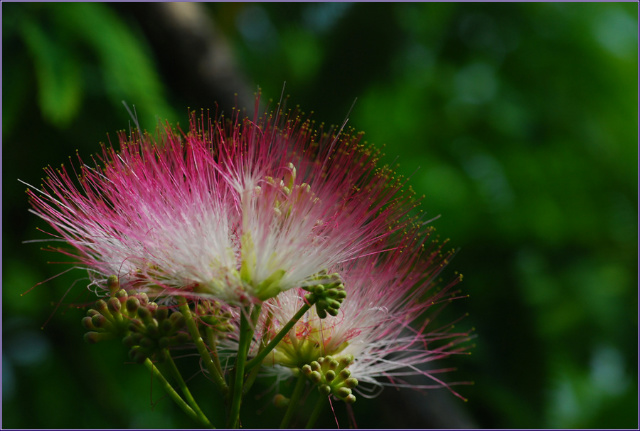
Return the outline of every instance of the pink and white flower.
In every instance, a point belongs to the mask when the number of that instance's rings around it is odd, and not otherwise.
[[[119,135],[120,150],[105,145],[90,167],[79,158],[80,166],[72,171],[49,168],[41,190],[33,188],[28,191],[35,213],[54,227],[56,239],[68,242],[75,250],[59,250],[72,256],[89,269],[93,284],[105,289],[109,275],[117,275],[121,286],[141,290],[218,298],[232,304],[265,300],[289,289],[318,283],[317,274],[323,270],[383,250],[385,237],[408,224],[407,212],[412,208],[411,196],[399,193],[400,181],[393,179],[387,168],[376,168],[378,153],[360,143],[360,134],[314,131],[310,120],[301,120],[297,112],[285,114],[279,110],[251,119],[238,115],[231,121],[192,115],[188,134],[165,127],[156,139],[147,134]]]
[[[337,360],[351,356],[354,361],[349,367],[352,376],[360,382],[357,391],[364,396],[370,396],[383,386],[409,387],[423,389],[446,387],[459,397],[438,375],[451,369],[428,369],[423,365],[464,351],[469,332],[455,332],[453,322],[441,327],[433,328],[433,320],[446,303],[462,296],[453,289],[462,276],[457,277],[450,283],[441,287],[438,277],[453,253],[443,251],[443,244],[426,242],[432,229],[421,235],[416,228],[409,237],[402,238],[396,250],[368,256],[331,268],[342,277],[347,295],[338,315],[319,319],[314,306],[303,316],[265,359],[262,365],[273,366],[276,374],[291,374],[286,369],[299,369],[321,357],[330,356]],[[304,304],[304,289],[293,289],[265,302],[266,312],[258,327],[256,340],[268,343]],[[424,384],[406,383],[404,377],[420,374],[428,379]],[[419,329],[411,325],[426,313],[427,318]],[[258,342],[253,345],[253,354],[258,351]]]

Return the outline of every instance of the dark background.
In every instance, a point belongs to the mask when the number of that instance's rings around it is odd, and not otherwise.
[[[121,101],[135,106],[143,128],[154,129],[158,118],[185,125],[188,108],[246,106],[252,109],[254,93],[261,86],[264,99],[279,99],[284,81],[291,106],[299,104],[319,122],[341,123],[357,97],[349,122],[376,146],[385,146],[386,157],[424,198],[423,207],[431,216],[442,215],[433,224],[459,251],[450,268],[462,272],[469,299],[454,302],[447,311],[453,317],[469,312],[461,327],[475,330],[473,355],[448,361],[459,369],[446,377],[451,381],[473,381],[476,385],[456,387],[469,400],[466,404],[443,390],[423,392],[387,388],[377,400],[359,399],[353,409],[360,427],[610,428],[638,426],[637,147],[638,6],[632,3],[396,4],[330,3],[288,4],[218,3],[200,4],[2,3],[2,214],[3,218],[2,303],[2,427],[40,428],[183,427],[193,426],[152,381],[144,368],[127,362],[126,350],[116,342],[85,345],[80,324],[84,311],[68,305],[91,302],[82,270],[74,270],[20,295],[71,266],[45,263],[65,259],[22,241],[47,238],[35,228],[46,226],[29,212],[22,180],[38,187],[44,166],[65,163],[77,151],[87,161],[109,134],[128,128],[131,120]],[[196,358],[178,359],[205,411],[215,417],[221,409],[209,383],[199,377]],[[266,386],[245,403],[245,426],[278,426]],[[345,405],[335,405],[341,427],[349,426]],[[336,426],[333,416],[327,411],[318,426]],[[78,278],[58,310],[53,309]]]

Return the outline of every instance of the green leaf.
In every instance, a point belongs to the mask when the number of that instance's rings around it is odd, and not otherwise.
[[[80,105],[82,93],[82,81],[80,77],[80,68],[75,57],[69,50],[69,45],[61,42],[55,35],[46,33],[41,26],[36,25],[32,20],[26,19],[22,27],[22,35],[34,62],[36,78],[38,83],[38,102],[44,119],[54,125],[60,127],[66,127],[77,113]]]

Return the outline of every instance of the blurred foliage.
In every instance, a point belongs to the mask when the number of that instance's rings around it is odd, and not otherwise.
[[[439,413],[469,418],[462,426],[525,428],[634,428],[638,426],[637,165],[638,160],[637,5],[628,3],[477,4],[218,3],[206,5],[209,18],[222,30],[244,72],[266,96],[277,100],[284,81],[292,102],[314,112],[315,120],[341,124],[357,96],[349,122],[378,146],[386,145],[387,158],[423,198],[429,216],[443,215],[432,224],[460,250],[451,266],[464,273],[468,300],[454,302],[447,311],[453,316],[471,312],[461,324],[476,330],[474,355],[454,360],[459,369],[448,378],[476,384],[457,388],[469,401],[465,405],[444,391],[435,391],[450,401]],[[127,363],[123,346],[82,344],[81,310],[64,305],[53,311],[68,289],[64,304],[85,304],[93,299],[82,287],[82,270],[72,270],[20,297],[21,293],[71,266],[49,265],[36,244],[20,244],[24,240],[42,238],[17,178],[36,185],[43,165],[62,163],[77,150],[87,159],[107,133],[129,127],[131,120],[121,101],[135,107],[143,127],[154,129],[156,117],[185,122],[186,108],[197,95],[171,93],[176,84],[166,81],[133,11],[125,4],[115,6],[97,3],[2,3],[3,44],[3,426],[8,427],[123,427],[166,428],[191,426],[154,385],[143,369]],[[429,393],[386,390],[379,400],[357,402],[354,409],[360,427],[451,426],[456,421],[410,423],[424,409],[444,401]],[[267,400],[259,398],[246,404],[263,414],[244,425],[260,427],[269,410]],[[389,407],[400,395],[406,404],[406,416]],[[206,380],[194,378],[195,392],[209,394]],[[198,372],[194,358],[183,358],[181,364]],[[347,424],[346,411],[335,408],[341,424]],[[206,407],[215,415],[215,402]],[[336,425],[330,416],[323,425]]]

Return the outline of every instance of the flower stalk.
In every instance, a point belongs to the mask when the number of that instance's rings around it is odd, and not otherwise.
[[[148,357],[144,362],[145,365],[160,382],[164,390],[169,396],[190,418],[207,428],[215,429],[204,415],[200,415],[193,410],[180,396],[175,390],[172,385],[168,382],[164,376]]]
[[[299,373],[293,392],[290,398],[288,407],[280,425],[280,429],[288,428],[295,412],[297,411],[299,402],[305,387],[306,383],[306,377],[301,373]]]
[[[241,310],[240,315],[241,322],[240,325],[240,335],[237,354],[236,364],[234,370],[234,380],[231,394],[232,400],[228,420],[228,428],[237,428],[239,423],[239,417],[243,391],[242,389],[244,377],[246,358],[253,334],[253,329],[249,320],[246,310]]]
[[[208,350],[200,334],[200,332],[194,319],[185,297],[178,296],[179,309],[184,316],[187,328],[196,347],[202,359],[205,366],[216,384],[223,394],[228,393],[228,387],[223,377],[214,363]]]

